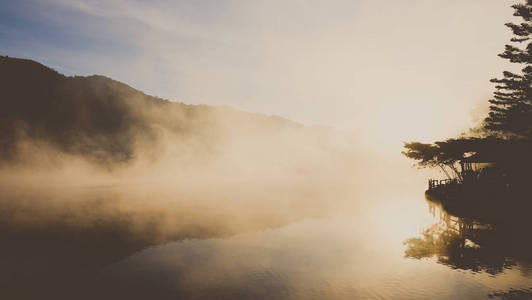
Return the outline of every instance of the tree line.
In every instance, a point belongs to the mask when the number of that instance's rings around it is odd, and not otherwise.
[[[497,56],[520,66],[520,72],[503,71],[501,78],[490,79],[495,85],[495,90],[490,101],[489,113],[484,119],[480,127],[470,131],[471,135],[448,139],[428,144],[417,142],[404,143],[405,151],[401,152],[406,156],[416,161],[419,167],[440,167],[450,178],[453,174],[459,178],[460,174],[456,163],[472,157],[476,157],[475,162],[489,162],[504,171],[508,178],[522,178],[532,165],[532,54],[532,0],[526,0],[526,2],[512,5],[514,16],[520,17],[521,23],[510,23],[504,24],[514,32],[509,44],[505,45],[505,50]]]

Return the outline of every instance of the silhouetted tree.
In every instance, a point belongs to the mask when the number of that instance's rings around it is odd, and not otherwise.
[[[532,65],[532,44],[531,40],[532,30],[532,0],[526,0],[526,4],[516,4],[512,6],[515,10],[514,15],[522,18],[523,22],[519,24],[510,23],[504,24],[512,30],[514,36],[511,40],[514,45],[505,45],[505,51],[498,56],[523,66],[522,70],[520,74],[513,73],[508,71],[503,72],[503,78],[499,79],[492,79],[491,81],[497,84],[493,98],[489,102],[491,103],[489,115],[485,120],[485,128],[494,132],[508,136],[514,136],[528,138],[532,138]],[[515,44],[522,44],[526,43],[526,47],[519,47]]]
[[[445,168],[446,166],[450,168],[455,171],[455,175],[459,175],[454,165],[456,161],[460,159],[462,155],[452,157],[443,151],[439,145],[435,144],[426,144],[418,142],[412,142],[410,143],[405,143],[404,147],[407,149],[401,153],[409,158],[410,158],[418,161],[417,165],[420,167],[440,167],[449,179],[452,178]]]
[[[402,152],[407,157],[418,161],[417,165],[421,167],[439,167],[450,177],[445,168],[450,168],[460,180],[460,175],[455,167],[455,163],[471,155],[478,154],[486,162],[494,163],[505,170],[506,174],[513,174],[514,179],[517,180],[525,175],[532,166],[532,158],[530,154],[532,149],[532,11],[532,0],[528,0],[524,3],[512,5],[515,11],[514,15],[522,18],[523,22],[518,24],[510,23],[505,24],[513,31],[514,36],[510,41],[516,45],[505,45],[505,51],[498,56],[523,66],[519,74],[505,71],[502,79],[491,79],[496,84],[493,99],[489,100],[491,104],[489,115],[485,118],[481,127],[470,130],[474,137],[464,137],[435,142],[431,144],[424,144],[417,142],[405,143],[406,151]],[[525,43],[525,47],[517,47]]]
[[[443,141],[438,141],[433,144],[426,144],[415,142],[405,143],[404,146],[406,150],[401,153],[407,157],[418,161],[417,165],[420,167],[440,167],[447,177],[452,178],[451,173],[455,177],[461,180],[461,174],[457,167],[456,163],[463,159],[468,155],[479,151],[486,152],[486,149],[500,149],[502,140],[493,138],[461,138],[457,139],[450,139]],[[448,172],[447,167],[452,173]]]

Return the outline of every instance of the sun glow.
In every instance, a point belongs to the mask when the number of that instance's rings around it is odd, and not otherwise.
[[[371,126],[372,130],[368,130],[368,134],[373,136],[369,138],[383,146],[394,146],[401,145],[403,142],[413,140],[426,141],[430,141],[439,135],[440,128],[436,128],[437,126],[442,127],[433,120],[438,117],[443,113],[436,106],[434,102],[426,101],[395,101],[379,108],[375,113],[375,117]]]

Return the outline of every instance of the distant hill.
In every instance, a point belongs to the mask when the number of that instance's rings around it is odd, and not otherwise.
[[[142,155],[149,153],[146,149],[158,149],[170,133],[172,139],[182,142],[194,140],[200,151],[208,151],[229,138],[245,138],[254,137],[261,140],[284,130],[309,132],[309,128],[282,118],[242,112],[228,107],[216,107],[204,105],[189,105],[169,101],[147,95],[127,85],[103,76],[67,77],[50,68],[31,60],[5,57],[0,57],[0,154],[4,162],[17,158],[17,146],[20,141],[34,141],[43,142],[69,154],[81,155],[95,161],[118,163],[128,161],[140,155],[138,146],[143,145]]]

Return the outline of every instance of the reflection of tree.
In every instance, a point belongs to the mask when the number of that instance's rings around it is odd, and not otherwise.
[[[532,289],[524,289],[518,290],[514,289],[510,289],[510,290],[503,292],[496,292],[489,295],[490,298],[498,298],[504,300],[528,300],[532,299]]]
[[[451,228],[442,228],[439,224],[435,224],[422,232],[424,238],[411,238],[404,242],[407,246],[405,253],[406,257],[421,259],[436,256],[439,263],[447,265],[454,268],[474,271],[478,272],[483,271],[493,274],[501,273],[504,267],[510,266],[514,264],[513,260],[505,258],[502,254],[495,251],[491,251],[480,246],[468,237],[468,233],[477,229],[472,230],[456,231]]]
[[[522,263],[530,262],[530,255],[532,247],[529,239],[530,227],[500,227],[483,224],[471,219],[455,217],[439,209],[432,204],[429,209],[434,215],[439,211],[439,221],[423,231],[422,236],[408,239],[404,242],[406,246],[405,257],[418,259],[436,257],[438,262],[457,269],[470,270],[477,272],[486,272],[494,275],[502,272],[504,268],[514,266],[517,262]]]

